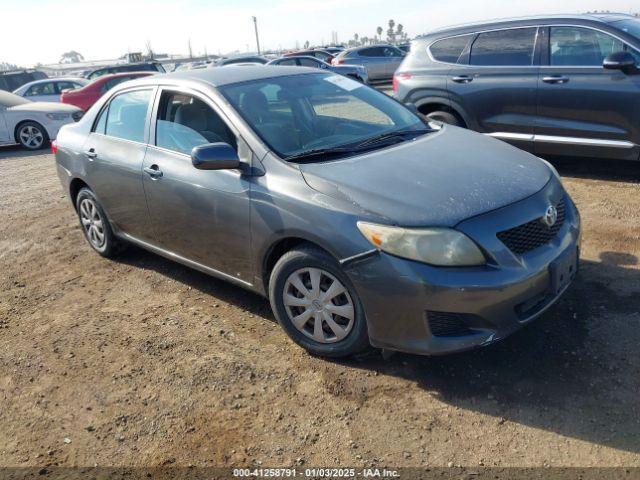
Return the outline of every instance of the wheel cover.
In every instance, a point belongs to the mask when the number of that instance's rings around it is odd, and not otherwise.
[[[28,125],[21,128],[19,133],[19,137],[22,144],[30,148],[37,148],[41,147],[44,141],[44,136],[40,129],[32,125]]]
[[[100,249],[104,246],[106,239],[104,228],[103,220],[95,203],[92,199],[86,198],[80,202],[80,218],[87,238],[93,247],[97,249]]]
[[[353,302],[346,287],[334,276],[327,271],[317,268],[303,268],[295,271],[286,280],[283,291],[283,302],[289,319],[298,331],[314,341],[324,344],[334,343],[343,340],[352,330],[355,318],[355,311]]]

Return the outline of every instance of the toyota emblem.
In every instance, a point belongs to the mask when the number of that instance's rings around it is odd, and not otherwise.
[[[542,218],[543,222],[550,228],[554,226],[556,224],[558,216],[558,212],[556,207],[552,205],[550,205],[547,209],[544,216]]]

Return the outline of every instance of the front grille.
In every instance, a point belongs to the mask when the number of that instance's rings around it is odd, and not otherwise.
[[[498,233],[497,237],[503,243],[513,252],[520,255],[535,249],[550,242],[558,233],[565,221],[566,205],[564,199],[556,205],[557,211],[557,218],[556,222],[552,227],[548,227],[540,218],[536,219],[524,224]]]
[[[463,315],[455,313],[446,312],[426,311],[430,331],[434,336],[445,337],[452,337],[468,335],[474,332],[467,326],[463,320]]]

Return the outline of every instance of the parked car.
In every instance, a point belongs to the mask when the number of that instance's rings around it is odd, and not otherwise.
[[[48,146],[51,139],[55,139],[60,128],[64,125],[80,120],[83,112],[75,107],[59,104],[43,102],[34,102],[9,92],[0,91],[0,145],[20,143],[25,149],[36,150]]]
[[[104,75],[97,78],[86,85],[80,88],[63,92],[61,96],[61,102],[77,106],[84,111],[87,111],[101,96],[112,88],[120,83],[137,78],[149,76],[155,74],[152,72],[131,72],[129,73],[123,73]]]
[[[353,78],[363,83],[368,83],[368,76],[367,71],[364,67],[356,65],[341,65],[333,66],[315,57],[299,56],[293,57],[283,57],[270,61],[267,65],[292,66],[299,66],[323,69],[337,73],[349,77]]]
[[[118,86],[96,104],[78,124],[63,128],[54,147],[59,177],[76,210],[83,231],[92,249],[108,258],[126,241],[268,297],[275,315],[286,333],[301,346],[318,355],[345,356],[373,346],[425,354],[440,354],[487,345],[514,332],[544,312],[568,288],[577,268],[580,226],[578,212],[550,164],[498,140],[452,126],[429,129],[416,114],[388,96],[351,79],[333,73],[290,67],[259,66],[240,68],[197,70],[141,79]]]
[[[376,45],[372,46],[368,46],[352,48],[344,51],[336,56],[331,64],[336,65],[363,65],[367,70],[370,81],[388,81],[392,79],[394,73],[404,58],[404,53],[396,47],[391,45]]]
[[[113,65],[96,69],[89,72],[85,77],[91,80],[105,75],[118,73],[139,72],[148,71],[158,73],[164,73],[166,72],[162,64],[158,62],[143,62],[139,63],[126,63]]]
[[[290,52],[283,54],[284,57],[305,56],[310,56],[321,60],[328,63],[332,62],[334,58],[334,55],[325,50],[317,49],[309,49],[305,50],[301,50]]]
[[[266,64],[269,60],[262,56],[256,55],[250,56],[240,56],[218,59],[214,66],[224,66],[234,64],[247,63],[262,64]]]
[[[60,98],[63,91],[80,88],[88,84],[88,80],[84,78],[68,77],[64,78],[46,79],[33,81],[26,84],[15,90],[13,93],[35,102],[60,102]]]
[[[0,91],[7,91],[11,92],[25,84],[35,80],[44,79],[48,76],[43,72],[36,70],[20,70],[18,71],[10,71],[0,72]]]
[[[524,18],[464,26],[437,31],[414,41],[411,51],[396,73],[394,84],[395,96],[400,101],[415,104],[421,113],[429,118],[469,128],[506,141],[540,155],[563,155],[636,160],[640,158],[640,69],[640,19],[620,14],[590,14]]]

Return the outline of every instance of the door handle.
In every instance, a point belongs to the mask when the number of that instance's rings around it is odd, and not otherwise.
[[[97,158],[97,154],[93,148],[91,148],[85,152],[86,157],[90,160],[95,160],[93,159]]]
[[[460,75],[462,76],[456,76],[452,77],[452,81],[463,84],[469,83],[473,81],[473,78],[470,76],[464,75]]]
[[[144,167],[144,172],[148,174],[151,178],[155,179],[159,178],[163,176],[163,172],[160,170],[158,166],[154,164],[155,165],[153,165],[149,167]]]
[[[569,77],[560,75],[556,75],[552,76],[547,76],[543,77],[542,81],[546,83],[555,84],[564,84],[569,82]]]

